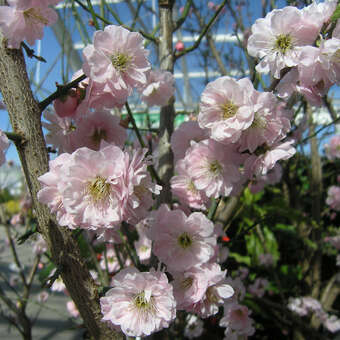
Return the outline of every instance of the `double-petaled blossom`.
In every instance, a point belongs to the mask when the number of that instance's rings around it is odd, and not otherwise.
[[[43,35],[43,30],[45,26],[49,26],[53,24],[57,21],[58,17],[57,13],[51,8],[49,6],[61,2],[61,0],[7,0],[9,6],[0,6],[0,29],[7,41],[7,47],[12,48],[19,48],[22,41],[26,40],[31,45],[33,45],[37,39],[42,39]]]
[[[197,142],[208,138],[209,134],[207,129],[201,129],[197,121],[188,121],[182,123],[173,133],[171,136],[171,146],[174,156],[174,161],[176,162],[180,159],[184,158],[186,150],[190,147],[192,141]]]
[[[99,30],[94,33],[93,44],[87,45],[83,51],[84,62],[83,67],[84,73],[93,81],[106,87],[119,96],[123,89],[124,96],[131,94],[133,88],[146,84],[147,78],[147,72],[151,68],[147,59],[148,51],[143,48],[143,37],[138,33],[129,31],[121,26],[110,25],[105,27],[104,31]]]
[[[240,153],[236,152],[234,144],[226,145],[218,143],[211,139],[208,139],[192,145],[187,151],[184,160],[187,165],[187,170],[190,174],[197,190],[204,191],[205,195],[209,197],[217,198],[220,196],[228,196],[233,190],[236,183],[240,181],[241,177],[239,166],[244,158]]]
[[[207,85],[201,96],[200,111],[198,118],[199,127],[209,129],[211,138],[219,142],[226,143],[234,143],[240,138],[242,131],[246,129],[251,125],[254,118],[254,112],[256,112],[252,99],[254,88],[249,79],[244,78],[237,81],[227,76],[224,76],[217,79]]]
[[[287,67],[293,67],[298,65],[301,50],[303,46],[312,45],[317,37],[319,32],[313,23],[307,22],[301,10],[291,6],[288,6],[282,9],[276,9],[267,14],[265,18],[257,19],[255,23],[252,27],[252,33],[248,40],[248,52],[251,56],[259,58],[260,62],[256,67],[256,71],[266,73],[270,72],[274,77],[279,79],[281,70]]]
[[[147,75],[147,82],[138,89],[141,95],[141,99],[150,107],[155,106],[163,106],[167,104],[171,96],[173,96],[175,91],[174,82],[174,76],[170,72],[159,70],[151,70]]]
[[[340,186],[332,186],[328,189],[326,202],[333,210],[340,211]]]
[[[162,205],[157,211],[153,213],[153,220],[148,235],[150,239],[154,242],[153,253],[164,263],[165,263],[170,271],[183,271],[189,268],[208,262],[213,256],[217,238],[214,232],[214,225],[203,213],[195,212],[188,216],[181,210],[175,210],[171,211],[166,205]]]
[[[136,268],[130,268],[124,269],[116,275],[115,275],[111,283],[113,287],[100,299],[101,309],[103,316],[102,320],[106,321],[116,328],[118,326],[125,335],[134,337],[139,336],[144,337],[169,326],[170,322],[174,321],[176,314],[176,302],[173,295],[173,289],[164,273],[158,271],[140,272]]]
[[[338,158],[340,158],[340,135],[334,135],[330,140],[328,144],[325,144],[325,152],[328,158],[328,159],[332,160]]]

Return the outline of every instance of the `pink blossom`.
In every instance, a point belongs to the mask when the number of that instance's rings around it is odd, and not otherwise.
[[[72,301],[68,301],[66,305],[67,309],[71,316],[75,317],[73,318],[77,318],[81,315],[80,314],[74,302]]]
[[[205,139],[209,138],[208,130],[200,128],[197,121],[189,121],[181,123],[173,133],[171,137],[171,146],[174,156],[174,161],[176,162],[180,159],[184,158],[186,150],[190,147],[192,141],[198,142]]]
[[[241,179],[241,174],[238,166],[241,162],[243,156],[236,152],[233,145],[225,145],[218,143],[210,139],[192,145],[187,151],[184,159],[187,164],[187,170],[191,175],[196,188],[205,192],[206,196],[217,198],[220,196],[227,196],[232,192],[234,184]]]
[[[120,270],[120,265],[118,259],[117,259],[115,250],[113,246],[110,245],[106,247],[106,260],[104,255],[103,255],[99,263],[100,267],[104,270],[107,270],[109,274],[110,273],[114,273]]]
[[[296,150],[292,145],[294,143],[294,139],[283,143],[276,143],[269,148],[263,148],[265,152],[259,155],[260,156],[251,155],[246,159],[245,164],[245,170],[250,179],[253,175],[258,176],[266,175],[269,170],[273,169],[277,161],[281,160],[286,160],[290,158],[295,154]]]
[[[148,51],[143,48],[143,38],[139,33],[131,32],[121,26],[107,25],[103,31],[95,31],[92,45],[88,45],[83,51],[84,60],[83,69],[85,74],[96,83],[106,84],[113,92],[122,90],[128,90],[130,94],[133,88],[142,85],[146,83],[146,72],[151,68],[147,59]]]
[[[66,117],[62,118],[47,109],[44,113],[44,118],[48,121],[42,121],[42,126],[48,130],[48,131],[45,137],[47,144],[51,144],[58,150],[59,154],[66,152],[70,153],[76,150],[77,146],[77,136],[75,132],[76,128],[73,121],[71,117]]]
[[[45,303],[47,300],[49,296],[49,293],[45,291],[42,291],[37,297],[37,301],[40,303]]]
[[[185,46],[183,42],[182,41],[178,41],[175,45],[175,49],[180,52],[181,50],[182,52],[185,48]]]
[[[340,250],[340,235],[336,235],[338,236],[328,237],[327,237],[323,240],[326,242],[328,242],[338,250]]]
[[[38,234],[37,240],[34,242],[33,247],[33,253],[37,255],[40,255],[46,252],[48,248],[47,242],[45,240],[42,236],[41,234]]]
[[[174,76],[169,72],[164,71],[160,70],[151,70],[147,76],[147,82],[140,87],[139,91],[141,94],[141,99],[150,107],[155,105],[160,106],[166,106],[171,96],[173,96],[175,91],[174,84]]]
[[[330,139],[329,144],[325,144],[325,151],[328,158],[328,159],[332,160],[338,158],[340,158],[340,135],[335,135]]]
[[[52,4],[56,4],[62,0],[9,0],[9,6],[0,6],[0,28],[7,41],[7,47],[12,48],[19,48],[22,41],[25,40],[31,45],[33,45],[37,39],[42,39],[44,26],[49,26],[55,23],[58,17],[56,12],[47,6]]]
[[[193,267],[183,272],[173,272],[174,281],[172,283],[174,290],[174,295],[177,302],[177,310],[184,310],[203,299],[205,293],[208,287],[208,282],[206,279],[206,271],[199,266],[197,267]]]
[[[121,182],[125,169],[125,155],[121,149],[114,145],[110,145],[99,151],[94,151],[85,147],[76,150],[69,158],[67,167],[65,167],[64,177],[60,186],[60,191],[63,198],[63,203],[66,211],[72,215],[76,224],[83,228],[93,229],[107,227],[112,227],[122,220],[122,196],[125,189]]]
[[[217,314],[219,308],[227,299],[232,297],[234,293],[233,289],[230,285],[226,283],[225,279],[226,271],[222,271],[219,265],[215,263],[207,263],[209,264],[204,264],[200,267],[205,271],[205,279],[207,283],[207,288],[203,297],[200,301],[192,305],[188,310],[193,312],[204,318]]]
[[[211,134],[211,138],[219,142],[226,143],[234,143],[240,138],[242,131],[250,127],[253,121],[256,108],[253,104],[252,97],[254,89],[252,84],[249,79],[245,78],[237,81],[227,76],[224,76],[217,79],[207,85],[201,96],[200,111],[198,118],[198,123],[201,128],[208,128]]]
[[[250,55],[261,59],[260,63],[256,66],[256,71],[266,73],[270,72],[275,78],[280,79],[280,71],[286,67],[292,67],[298,65],[300,53],[303,46],[313,44],[319,33],[314,24],[306,21],[302,11],[294,7],[288,6],[282,9],[276,9],[267,14],[265,18],[257,19],[255,23],[252,27],[252,34],[249,38],[248,43],[248,52]]]
[[[340,211],[340,187],[338,186],[332,186],[330,187],[329,188],[327,194],[326,204],[328,204],[333,210]]]
[[[299,297],[295,298],[291,298],[289,299],[288,308],[289,309],[300,316],[305,316],[309,314],[309,313],[318,312],[322,311],[322,307],[319,301],[311,297]]]
[[[188,315],[186,319],[186,325],[184,331],[184,336],[190,339],[196,338],[201,336],[204,330],[204,328],[203,321],[195,315],[191,315]]]
[[[66,287],[61,277],[62,276],[58,276],[54,281],[51,287],[49,288],[53,291],[62,292],[66,290]],[[56,268],[54,268],[51,272],[49,276],[49,278],[52,278],[56,271]]]
[[[257,147],[265,143],[270,146],[275,142],[283,139],[290,130],[290,123],[289,119],[291,115],[289,111],[285,109],[271,92],[260,92],[254,90],[252,99],[254,104],[256,104],[257,109],[254,115],[254,118],[251,124],[247,129],[243,131],[240,140],[240,152],[244,151],[248,149],[251,153],[255,151]]]
[[[235,302],[229,302],[224,305],[224,315],[220,321],[219,325],[226,328],[226,336],[228,332],[235,332],[239,336],[250,336],[254,334],[255,330],[252,324],[253,320],[249,317],[250,313],[251,313],[247,307],[239,304]]]
[[[6,159],[5,158],[5,152],[9,146],[9,141],[5,133],[0,129],[0,166],[4,164]]]
[[[127,137],[126,131],[120,124],[120,118],[114,115],[107,111],[102,111],[88,112],[87,114],[83,114],[82,118],[77,121],[75,133],[75,137],[77,141],[77,147],[87,147],[93,150],[99,150],[101,142],[103,140],[110,144],[114,144],[120,147],[123,147]]]
[[[250,190],[253,194],[257,193],[263,190],[266,185],[273,185],[280,182],[282,177],[282,168],[280,164],[276,162],[275,166],[264,175],[258,176],[250,182],[249,186]]]
[[[267,287],[269,283],[267,279],[263,278],[256,278],[255,282],[252,284],[248,286],[248,289],[249,293],[259,298],[263,297],[263,296],[265,293],[266,287]]]
[[[335,315],[330,315],[332,316],[328,316],[326,320],[323,323],[324,327],[329,331],[332,333],[338,332],[340,329],[340,319]]]
[[[39,201],[47,205],[52,213],[56,213],[56,217],[59,224],[63,226],[68,226],[70,229],[75,227],[74,223],[73,218],[70,214],[66,212],[63,202],[63,198],[60,186],[64,177],[64,168],[67,167],[69,161],[71,156],[67,153],[63,153],[54,160],[51,160],[49,163],[50,171],[39,177],[38,179],[42,186],[41,190],[38,192],[37,196]]]
[[[197,212],[193,213],[187,217],[181,210],[176,210],[170,211],[166,205],[162,205],[157,211],[153,213],[153,221],[150,229],[148,235],[154,243],[153,253],[168,266],[169,270],[178,271],[182,271],[188,268],[208,262],[214,254],[214,248],[216,244],[216,236],[214,233],[214,227],[212,222],[206,218],[204,214]]]
[[[70,90],[66,95],[59,98],[53,101],[54,108],[57,115],[62,118],[64,117],[68,117],[73,116],[76,112],[76,111],[78,104],[78,100],[76,95],[76,91],[72,90]]]
[[[206,209],[206,204],[208,203],[208,199],[204,192],[200,191],[196,188],[192,178],[188,170],[188,166],[187,162],[183,160],[179,160],[176,164],[175,170],[178,175],[171,177],[171,189],[174,195],[178,197],[181,203],[195,209],[199,209],[203,210]]]
[[[152,241],[146,236],[146,233],[143,226],[142,228],[140,222],[136,227],[139,236],[139,240],[134,242],[134,245],[138,256],[141,263],[147,264],[151,256]]]
[[[113,278],[112,283],[113,287],[100,299],[101,309],[103,316],[102,320],[106,321],[115,326],[119,326],[124,334],[128,336],[147,336],[161,329],[168,327],[171,321],[175,320],[176,312],[176,303],[173,296],[172,287],[164,273],[153,270],[149,272],[140,272],[136,269],[130,267],[121,271]]]

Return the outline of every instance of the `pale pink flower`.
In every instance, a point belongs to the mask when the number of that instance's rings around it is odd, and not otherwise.
[[[151,68],[147,59],[148,51],[143,48],[143,38],[139,33],[131,32],[121,26],[107,25],[103,31],[98,31],[94,32],[93,45],[87,45],[83,51],[84,62],[83,69],[85,74],[96,83],[106,84],[113,92],[120,89],[128,90],[130,94],[133,88],[142,85],[146,83],[146,72]]]
[[[189,339],[193,339],[201,336],[204,330],[203,325],[204,327],[203,321],[195,315],[194,315],[190,314],[192,315],[187,315],[186,320],[186,324],[184,330],[184,336],[188,338]]]
[[[154,203],[152,195],[153,194],[158,196],[162,187],[152,182],[151,177],[147,169],[148,165],[152,164],[152,159],[150,156],[146,156],[147,149],[138,149],[133,152],[132,156],[125,152],[125,170],[123,179],[124,187],[126,188],[122,193],[122,198],[123,208],[122,212],[124,220],[130,223],[137,223],[144,218],[145,218],[153,204]]]
[[[286,160],[290,158],[295,154],[296,150],[292,145],[294,143],[294,139],[283,143],[276,143],[269,148],[265,147],[262,154],[258,156],[254,155],[250,155],[246,160],[244,166],[247,175],[251,180],[252,176],[261,176],[266,174],[269,170],[273,169],[277,161],[282,160]]]
[[[175,45],[175,49],[180,52],[181,50],[182,52],[185,48],[185,46],[183,42],[182,41],[178,41]]]
[[[57,115],[62,118],[64,117],[68,117],[73,116],[76,112],[78,105],[78,101],[76,93],[76,91],[72,89],[65,95],[60,97],[53,101],[53,103],[54,109]]]
[[[296,298],[289,298],[288,309],[297,314],[300,316],[305,316],[311,313],[315,312],[319,312],[323,310],[321,305],[319,301],[311,297],[298,297]]]
[[[199,212],[195,212],[187,217],[181,210],[175,210],[171,211],[166,205],[162,205],[157,211],[153,213],[154,220],[148,233],[149,238],[153,241],[153,252],[160,260],[166,264],[169,270],[176,271],[183,271],[191,267],[196,266],[209,261],[214,254],[214,248],[216,244],[216,236],[214,233],[214,225],[205,215]]]
[[[188,121],[180,124],[175,130],[171,136],[171,146],[174,156],[174,161],[176,162],[180,159],[184,158],[186,150],[190,147],[192,141],[198,142],[208,138],[209,137],[208,130],[200,128],[197,121]]]
[[[41,190],[38,192],[37,196],[39,201],[47,205],[52,213],[56,213],[56,217],[59,224],[63,226],[67,226],[70,228],[75,228],[73,218],[70,214],[66,212],[63,202],[63,198],[60,187],[64,178],[65,173],[65,169],[68,165],[71,155],[66,153],[63,153],[55,159],[50,161],[49,164],[50,171],[39,177],[38,179],[42,186]]]
[[[42,291],[37,297],[37,301],[40,303],[45,303],[47,300],[49,296],[49,293],[45,291]]]
[[[288,131],[290,131],[290,122],[288,118],[290,116],[290,112],[284,108],[272,93],[268,92],[253,91],[253,103],[256,104],[257,109],[254,115],[254,118],[250,126],[242,132],[242,135],[239,141],[240,145],[240,151],[249,150],[252,154],[256,149],[257,147],[265,143],[271,145],[285,137]]]
[[[17,213],[12,216],[10,220],[10,224],[13,226],[15,226],[19,225],[23,223],[23,216],[19,213]]]
[[[151,70],[147,76],[147,82],[138,89],[141,95],[141,99],[150,107],[155,105],[158,106],[166,106],[171,96],[173,96],[175,91],[174,82],[174,76],[170,72],[159,70]]]
[[[43,30],[45,26],[49,26],[55,23],[58,17],[56,12],[47,6],[52,4],[56,4],[62,0],[9,0],[8,2],[9,6],[0,6],[0,28],[4,36],[7,40],[7,47],[12,48],[19,48],[22,41],[26,40],[31,45],[33,45],[37,39],[42,39],[43,35]]]
[[[34,254],[39,255],[40,255],[46,252],[48,248],[47,242],[45,240],[40,233],[38,236],[36,240],[33,245],[33,249],[32,249]]]
[[[239,271],[243,274],[239,276],[241,277],[230,278],[232,277],[227,277],[225,281],[228,284],[233,288],[234,292],[233,296],[229,300],[232,301],[236,302],[244,299],[246,291],[245,287],[242,281],[243,280],[245,279],[248,274],[249,270],[247,273],[247,268],[240,268]]]
[[[179,200],[182,204],[187,205],[192,208],[197,209],[205,210],[208,202],[208,199],[204,192],[197,189],[190,174],[190,171],[188,171],[188,166],[187,162],[183,160],[179,160],[176,164],[175,170],[178,175],[171,177],[171,188],[172,192]]]
[[[9,141],[5,133],[0,129],[0,166],[4,164],[6,159],[5,156],[5,152],[9,146]]]
[[[286,67],[292,67],[298,65],[300,52],[303,46],[313,44],[318,35],[318,31],[312,23],[306,22],[302,12],[295,7],[288,6],[282,9],[276,9],[267,14],[265,18],[257,19],[255,23],[252,27],[252,34],[248,40],[248,52],[250,55],[261,59],[260,63],[256,66],[256,70],[261,73],[266,73],[270,72],[275,78],[280,79],[280,71]]]
[[[72,317],[77,318],[80,316],[79,310],[77,308],[74,302],[72,301],[68,301],[66,305],[68,311]]]
[[[220,321],[219,325],[227,328],[225,333],[231,332],[235,332],[239,336],[250,336],[254,334],[255,330],[252,324],[253,320],[249,316],[251,313],[247,307],[243,305],[241,305],[236,302],[232,302],[224,304],[224,315]]]
[[[52,144],[54,148],[58,149],[59,154],[66,152],[71,153],[76,150],[78,141],[77,140],[77,136],[75,132],[76,128],[75,124],[71,117],[60,117],[53,112],[46,110],[43,116],[48,121],[42,121],[42,126],[48,130],[48,131],[45,137],[47,144]]]
[[[75,132],[75,137],[77,141],[78,147],[87,147],[93,150],[99,150],[100,145],[103,140],[110,144],[114,144],[122,148],[127,138],[126,130],[120,125],[120,118],[112,114],[108,111],[102,111],[88,112],[87,114],[83,114],[82,118],[78,120]]]
[[[139,237],[138,241],[135,241],[134,244],[139,260],[144,264],[147,264],[151,256],[152,241],[146,236],[144,229],[140,228],[138,223],[136,227],[137,231],[138,231]]]
[[[332,315],[328,317],[327,318],[323,323],[324,327],[329,331],[332,333],[338,332],[340,329],[340,320],[336,315]]]
[[[209,264],[204,264],[200,267],[205,271],[205,279],[207,283],[207,288],[203,297],[200,301],[194,304],[190,308],[186,309],[199,315],[200,317],[205,318],[218,313],[219,306],[221,306],[227,299],[232,297],[234,293],[233,288],[228,284],[227,284],[225,279],[226,271],[222,271],[219,265],[215,263],[207,263]]]
[[[254,194],[259,192],[263,190],[266,185],[273,185],[280,182],[282,177],[282,168],[280,164],[276,163],[274,167],[265,174],[266,175],[257,176],[256,179],[252,180],[249,185],[250,191]]]
[[[239,165],[242,160],[242,155],[236,152],[233,144],[229,145],[218,143],[210,139],[199,142],[193,145],[188,149],[184,160],[187,164],[187,170],[191,175],[196,188],[205,192],[206,196],[217,198],[220,196],[227,196],[232,192],[234,184],[241,179],[241,174],[239,169]]]
[[[144,337],[169,326],[170,322],[174,320],[176,316],[176,303],[173,294],[172,287],[168,282],[166,275],[160,271],[140,272],[134,268],[127,268],[118,273],[112,280],[113,287],[100,299],[101,309],[103,316],[102,320],[108,322],[114,326],[119,326],[125,335],[134,337],[139,336]]]
[[[217,79],[207,85],[201,96],[200,111],[198,118],[198,123],[201,128],[206,128],[210,130],[211,138],[219,142],[226,143],[234,143],[240,138],[242,131],[250,127],[253,121],[256,110],[252,101],[252,97],[254,90],[253,86],[249,79],[244,78],[237,81],[227,76],[224,76]]]
[[[261,298],[265,293],[266,287],[267,287],[269,283],[267,279],[263,278],[256,278],[256,279],[252,285],[251,283],[248,287],[248,289],[249,293],[259,298]]]
[[[75,222],[79,227],[93,230],[106,227],[111,228],[122,220],[122,198],[125,188],[121,181],[125,170],[125,155],[121,149],[114,145],[110,145],[98,151],[91,150],[85,147],[76,150],[70,157],[68,161],[68,165],[65,169],[64,177],[60,186],[60,191],[63,198],[63,204],[67,212],[73,216]]]
[[[66,287],[60,275],[59,275],[57,279],[55,280],[50,288],[53,291],[60,292],[64,292],[66,289]],[[49,278],[52,278],[56,271],[56,268],[54,268],[51,272],[49,276]]]
[[[328,158],[328,159],[332,160],[338,158],[340,158],[340,135],[335,135],[330,139],[329,144],[325,144],[325,152]]]
[[[328,237],[327,237],[323,240],[326,242],[328,242],[338,250],[340,250],[340,235],[336,235],[338,236]]]
[[[327,194],[326,204],[328,204],[333,210],[340,211],[340,187],[338,186],[332,186],[330,187],[329,188]]]
[[[104,270],[106,270],[107,268],[108,273],[113,273],[117,272],[120,268],[120,265],[118,259],[117,259],[115,250],[113,246],[109,245],[106,248],[106,260],[104,254],[102,254],[102,257],[99,263],[100,267]]]
[[[177,302],[177,310],[184,310],[188,308],[194,304],[199,302],[203,298],[206,291],[208,287],[208,282],[205,277],[206,271],[199,266],[197,267],[193,267],[183,272],[176,272],[172,273],[175,280],[172,283],[174,291],[174,295]]]

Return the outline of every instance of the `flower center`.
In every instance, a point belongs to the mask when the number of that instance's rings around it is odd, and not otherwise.
[[[102,139],[104,139],[105,140],[107,136],[106,130],[104,130],[100,128],[95,128],[95,130],[92,136],[91,137],[94,143],[98,145],[99,145]]]
[[[94,203],[98,203],[105,200],[109,197],[110,193],[110,184],[106,183],[106,179],[100,176],[96,176],[96,178],[91,181],[88,185],[87,189],[88,193],[91,197],[92,198]]]
[[[127,69],[132,58],[129,56],[119,52],[116,54],[111,56],[111,61],[114,68],[119,72],[125,72]]]
[[[209,302],[214,303],[216,304],[218,301],[218,299],[214,293],[214,291],[212,287],[209,287],[206,292],[206,296]]]
[[[193,182],[193,181],[190,180],[189,184],[188,182],[187,190],[195,194],[198,192],[198,191]]]
[[[288,50],[292,49],[292,39],[290,35],[288,34],[281,34],[276,37],[275,45],[275,49],[278,50],[284,55]]]
[[[209,163],[209,172],[215,175],[217,175],[222,171],[222,167],[220,163],[216,160],[215,160]]]
[[[189,278],[185,278],[181,283],[182,288],[184,289],[188,289],[192,286],[193,280],[193,278],[191,277],[187,277]]]
[[[230,118],[234,116],[236,113],[238,109],[238,106],[233,104],[231,101],[227,101],[226,103],[221,106],[222,112],[222,118],[225,120]]]
[[[184,250],[192,245],[192,240],[189,234],[185,232],[178,237],[178,243]]]
[[[138,309],[144,310],[152,312],[155,312],[155,308],[152,301],[153,299],[151,295],[149,299],[146,298],[144,290],[134,296],[133,303]]]
[[[266,120],[262,117],[256,112],[254,116],[254,119],[252,123],[251,128],[254,128],[265,129],[267,124]]]
[[[37,8],[31,8],[29,9],[24,11],[23,14],[25,21],[28,23],[38,24],[41,23],[44,25],[48,25],[49,21],[44,17],[41,14],[40,10]]]
[[[143,198],[147,192],[148,190],[144,187],[146,186],[140,185],[136,185],[138,186],[134,186],[134,193],[137,197],[138,199],[142,201],[143,199]]]
[[[144,245],[140,247],[140,252],[145,253],[149,251],[150,247]]]

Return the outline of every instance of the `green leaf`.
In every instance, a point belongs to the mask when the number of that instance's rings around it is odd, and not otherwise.
[[[233,258],[239,263],[243,263],[249,266],[250,266],[251,260],[249,256],[243,256],[237,253],[230,252],[229,257]]]
[[[332,16],[331,17],[331,21],[333,22],[337,21],[340,17],[340,4],[339,2]]]

